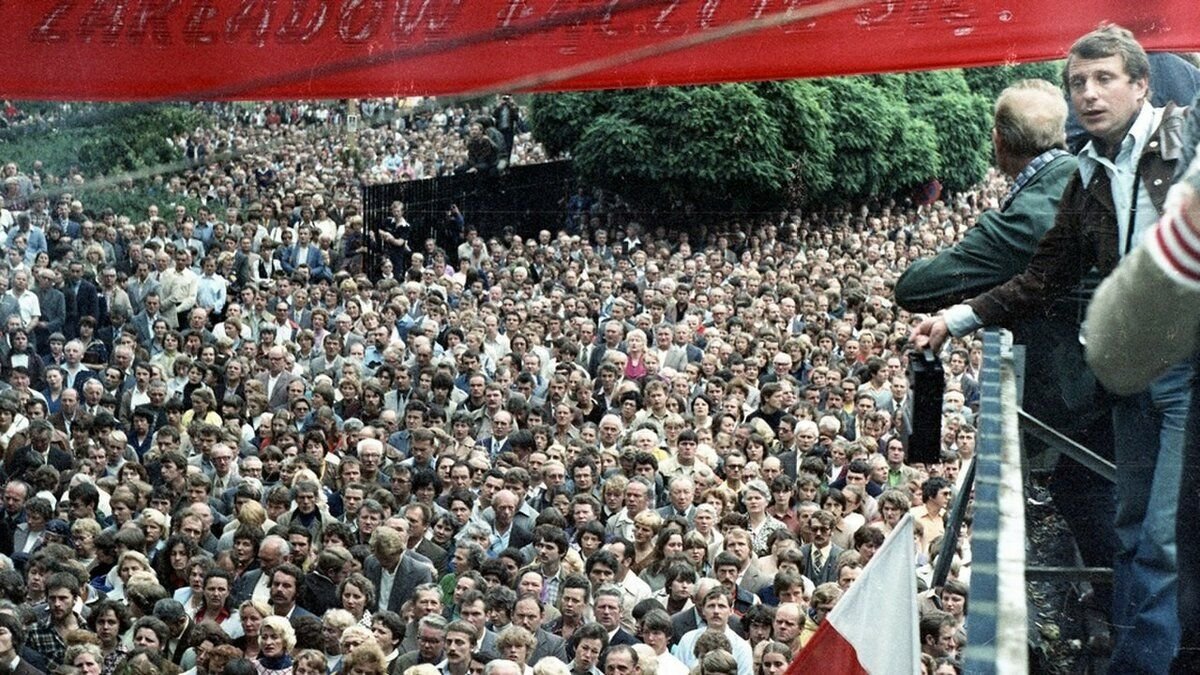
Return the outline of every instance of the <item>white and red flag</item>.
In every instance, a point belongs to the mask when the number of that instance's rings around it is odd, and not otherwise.
[[[791,663],[786,675],[826,674],[831,675],[912,675],[919,672],[920,651],[916,577],[912,517],[906,514],[856,580],[831,611],[813,636]]]

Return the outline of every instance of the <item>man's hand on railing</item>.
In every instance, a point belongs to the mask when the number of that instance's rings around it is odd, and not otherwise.
[[[927,318],[916,327],[911,335],[910,340],[918,350],[930,349],[937,353],[950,335],[945,319],[939,316]]]

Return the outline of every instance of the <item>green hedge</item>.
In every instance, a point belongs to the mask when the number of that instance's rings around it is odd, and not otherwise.
[[[0,135],[0,157],[7,161],[14,161],[24,168],[31,166],[35,160],[42,160],[46,173],[61,177],[76,169],[89,178],[148,168],[182,159],[182,149],[172,146],[168,140],[190,133],[194,129],[210,125],[207,116],[187,105],[114,104],[95,107],[65,115],[49,123],[35,122],[26,127],[15,127]]]
[[[196,129],[209,126],[211,122],[203,112],[188,105],[113,104],[80,107],[49,122],[39,121],[5,130],[0,135],[0,160],[15,162],[26,171],[39,159],[46,174],[60,178],[79,172],[89,181],[83,185],[45,185],[44,190],[52,195],[67,191],[83,201],[88,212],[96,215],[108,207],[120,215],[127,215],[136,221],[144,218],[150,204],[157,204],[163,212],[173,203],[184,203],[192,210],[200,204],[197,200],[177,197],[166,198],[153,192],[149,181],[138,181],[132,189],[112,185],[110,180],[99,182],[104,187],[94,187],[90,181],[176,163],[183,159],[183,149],[170,144],[170,139],[186,136]],[[38,111],[51,115],[57,111],[41,107]]]

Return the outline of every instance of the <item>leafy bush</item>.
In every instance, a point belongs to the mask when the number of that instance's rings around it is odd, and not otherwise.
[[[1060,60],[986,67],[970,68],[962,71],[971,91],[993,102],[1006,86],[1023,79],[1040,78],[1061,86],[1061,75],[1064,62]]]
[[[535,97],[533,105],[534,135],[552,154],[573,156],[582,181],[611,189],[643,208],[656,208],[666,200],[714,211],[765,211],[781,205],[814,205],[861,202],[866,199],[900,195],[935,177],[951,190],[965,189],[984,177],[990,157],[990,102],[973,91],[963,70],[926,73],[874,75],[818,80],[546,95]]]
[[[76,169],[89,178],[151,167],[182,159],[182,149],[172,146],[168,141],[209,123],[204,114],[185,105],[155,105],[129,104],[101,106],[63,115],[52,120],[49,129],[39,123],[28,129],[14,129],[0,138],[0,156],[28,168],[35,160],[41,160],[48,174],[64,177]]]

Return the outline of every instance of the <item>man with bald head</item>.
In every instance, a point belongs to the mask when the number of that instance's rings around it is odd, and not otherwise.
[[[996,101],[993,136],[998,167],[1016,181],[998,210],[985,211],[957,244],[933,257],[913,262],[897,283],[894,294],[900,307],[913,312],[932,312],[997,287],[1025,271],[1044,236],[1051,231],[1063,192],[1078,169],[1078,160],[1061,149],[1065,141],[1066,105],[1060,88],[1042,80],[1026,80],[1007,87]],[[1043,374],[1027,381],[1024,408],[1037,411],[1038,418],[1101,455],[1113,456],[1113,428],[1105,407],[1093,405],[1089,397],[1080,397],[1089,376],[1078,337],[1080,312],[1061,303],[1045,315],[1027,319],[1013,326],[1015,342],[1026,345],[1026,372]],[[1085,565],[1111,568],[1117,536],[1114,526],[1114,489],[1065,456],[1059,459],[1050,488],[1069,526],[1075,531]],[[1102,583],[1096,586],[1098,605],[1107,607],[1110,587]],[[1085,398],[1072,408],[1070,401]]]
[[[274,346],[268,350],[268,372],[259,376],[259,381],[264,385],[268,398],[268,404],[273,413],[285,408],[288,403],[288,384],[299,378],[287,369],[287,356],[285,348],[281,346]]]
[[[968,297],[1003,283],[1025,269],[1043,235],[1052,227],[1062,192],[1079,163],[1064,150],[1067,108],[1060,88],[1043,80],[1025,80],[1007,87],[996,101],[993,134],[997,166],[1017,182],[998,209],[986,212],[964,236],[960,243],[935,257],[913,262],[896,284],[896,297],[901,306],[912,311],[936,311],[952,301]]]
[[[494,462],[499,455],[510,450],[509,437],[514,425],[514,417],[509,411],[502,409],[493,414],[491,418],[491,436],[481,436],[478,443],[488,454],[489,458]]]
[[[800,645],[796,642],[805,623],[804,613],[800,605],[791,602],[781,604],[777,607],[773,624],[773,639],[798,649]]]
[[[487,552],[489,557],[494,558],[508,548],[521,548],[533,542],[531,533],[517,525],[514,520],[520,505],[518,495],[511,490],[505,489],[496,493],[492,499],[492,507],[494,514],[491,537],[491,544]]]

